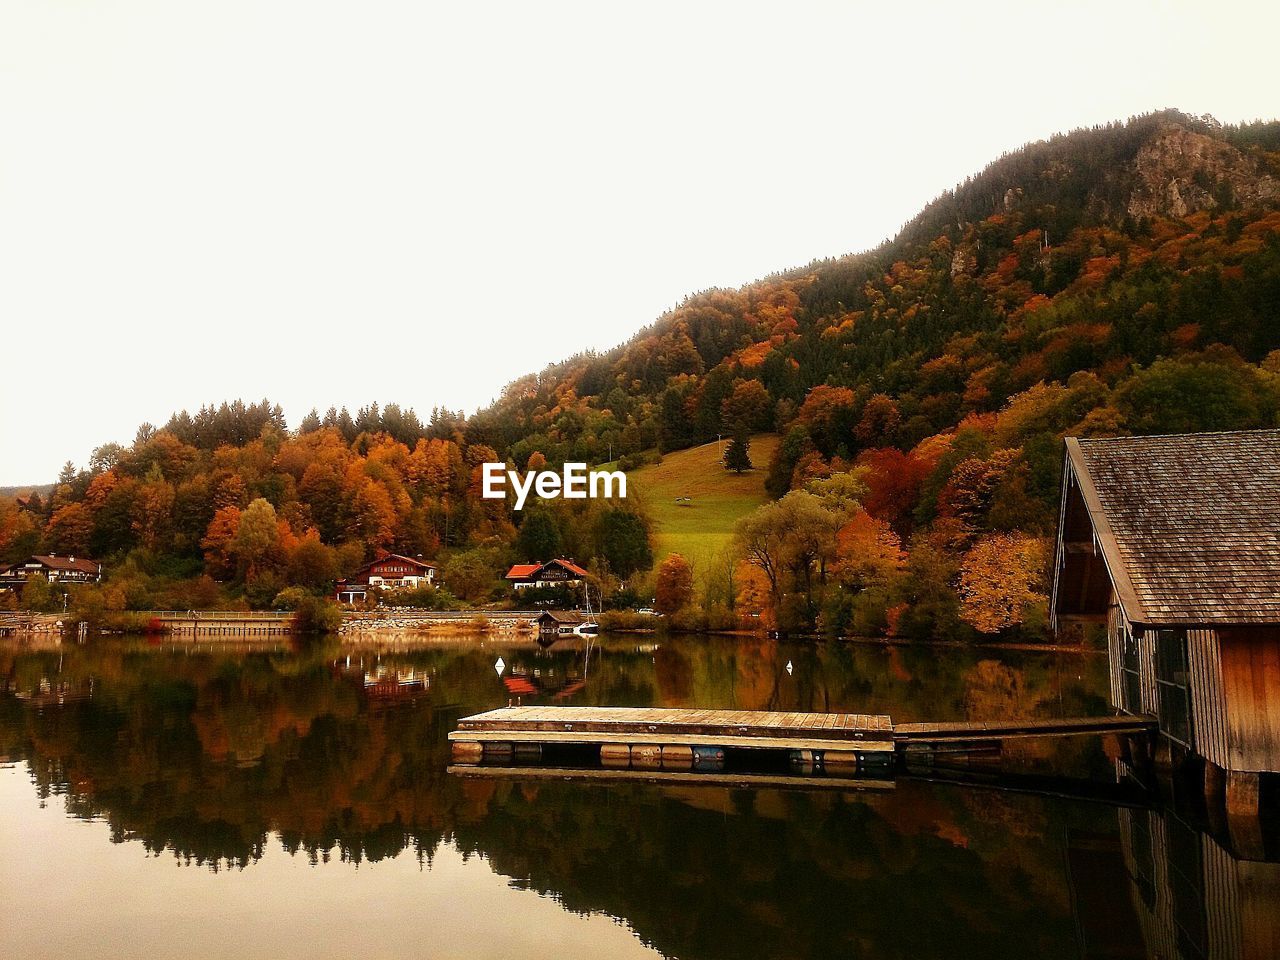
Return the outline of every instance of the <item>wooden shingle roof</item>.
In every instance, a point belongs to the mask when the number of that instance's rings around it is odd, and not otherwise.
[[[589,618],[584,612],[574,611],[547,610],[542,613],[538,619],[541,621],[549,621],[560,624],[576,624],[588,622]]]
[[[1280,430],[1250,431],[1067,441],[1067,454],[1094,523],[1095,533],[1122,604],[1131,621],[1151,625],[1280,623]]]

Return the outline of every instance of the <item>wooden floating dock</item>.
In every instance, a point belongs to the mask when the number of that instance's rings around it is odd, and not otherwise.
[[[929,750],[967,744],[991,748],[1008,739],[1110,734],[1144,734],[1155,730],[1156,718],[1144,715],[996,721],[956,721],[894,724],[886,715],[680,709],[549,706],[522,706],[501,708],[461,719],[449,737],[456,764],[478,764],[486,760],[539,757],[544,746],[598,747],[603,765],[621,768],[696,768],[701,760],[723,760],[725,750],[766,750],[787,752],[793,761],[863,769],[888,760],[898,751]]]
[[[658,746],[721,747],[756,749],[836,749],[869,752],[892,752],[892,724],[888,716],[855,714],[818,714],[785,712],[553,706],[505,707],[461,719],[449,739],[455,743],[618,744],[650,744]]]
[[[1156,728],[1156,718],[1148,715],[1115,715],[1087,717],[1043,719],[1017,719],[994,721],[954,721],[915,723],[901,723],[893,725],[893,737],[896,744],[976,743],[1012,739],[1108,734],[1139,734],[1153,732]]]

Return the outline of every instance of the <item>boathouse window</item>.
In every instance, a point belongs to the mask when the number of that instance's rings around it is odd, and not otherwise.
[[[1143,713],[1140,674],[1140,647],[1137,639],[1125,626],[1118,626],[1121,655],[1122,708],[1129,713]]]
[[[1159,701],[1158,706],[1161,730],[1172,739],[1188,748],[1192,745],[1192,722],[1187,637],[1185,630],[1159,630],[1155,642],[1156,682]]]

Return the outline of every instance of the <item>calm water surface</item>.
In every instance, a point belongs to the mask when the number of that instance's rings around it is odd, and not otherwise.
[[[900,777],[880,790],[833,791],[474,780],[450,774],[447,735],[460,717],[521,698],[523,702],[891,713],[895,720],[1073,715],[1107,712],[1103,656],[837,645],[783,645],[753,640],[615,638],[543,649],[517,642],[331,643],[307,652],[113,641],[55,647],[0,646],[0,788],[0,956],[13,957],[616,957],[1080,957],[1102,946],[1119,956],[1109,911],[1131,892],[1119,845],[1126,816],[1111,805]],[[1057,747],[1023,742],[1005,761],[1017,771],[1069,772],[1104,784],[1113,771],[1102,744],[1086,737]]]

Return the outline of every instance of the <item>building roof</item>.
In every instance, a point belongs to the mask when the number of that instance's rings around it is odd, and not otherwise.
[[[355,579],[371,570],[374,565],[390,560],[402,561],[423,570],[435,569],[434,565],[421,559],[392,553],[384,553],[358,568],[349,579]]]
[[[1150,625],[1280,623],[1280,429],[1128,438],[1067,440],[1067,456],[1078,483],[1117,595],[1130,621]]]
[[[505,576],[506,579],[526,579],[532,574],[541,568],[543,564],[537,563],[531,564],[519,564],[513,565]]]
[[[411,557],[404,555],[389,553],[384,553],[369,564],[390,560],[394,560],[403,561],[416,566],[422,569],[435,569],[435,565],[418,557]]]
[[[64,557],[53,555],[36,555],[29,558],[24,563],[37,562],[51,569],[61,571],[73,571],[94,574],[99,573],[99,565],[97,561],[81,557]]]
[[[538,617],[539,621],[549,619],[560,624],[578,624],[588,622],[589,618],[584,612],[574,611],[546,610]]]
[[[570,560],[559,558],[548,561],[513,565],[505,576],[507,580],[526,579],[533,579],[536,573],[553,564],[559,565],[569,572],[579,577],[585,577],[589,576],[587,571]]]
[[[581,577],[585,577],[589,576],[588,571],[573,562],[573,561],[561,558],[548,562],[551,563],[557,563],[562,566],[570,572],[575,574]]]

